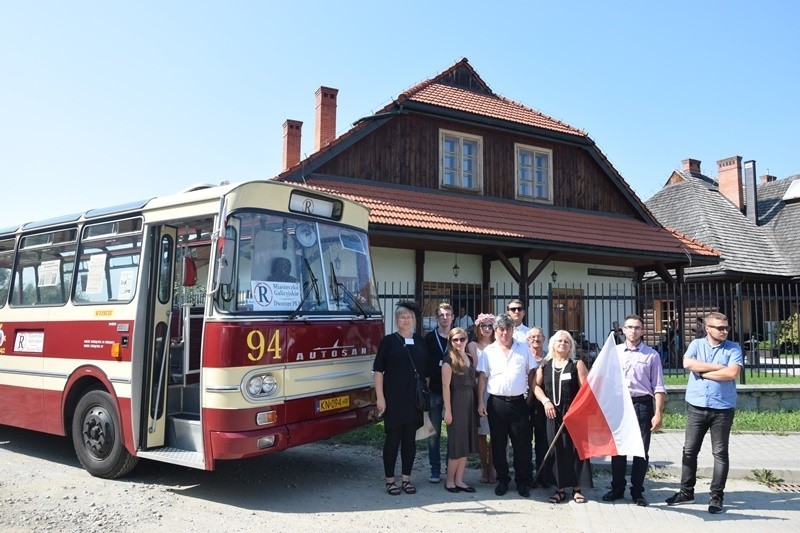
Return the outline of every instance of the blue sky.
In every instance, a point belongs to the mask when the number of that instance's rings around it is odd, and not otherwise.
[[[314,93],[321,84],[339,89],[337,133],[344,133],[356,119],[374,112],[411,85],[433,76],[464,56],[495,92],[587,131],[643,201],[653,195],[686,157],[700,159],[705,174],[716,176],[716,161],[735,154],[757,161],[758,175],[769,173],[781,178],[800,172],[798,152],[800,41],[800,3],[789,1],[544,1],[508,2],[462,1],[343,2],[42,2],[0,2],[0,227],[177,192],[192,184],[274,177],[281,170],[282,124],[288,118],[304,121],[303,154],[313,152]]]

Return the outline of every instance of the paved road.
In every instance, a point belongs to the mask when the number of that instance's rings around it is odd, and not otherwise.
[[[638,508],[626,500],[611,504],[600,501],[611,479],[598,460],[594,488],[585,491],[589,503],[552,505],[545,502],[551,491],[537,488],[527,500],[510,491],[505,497],[495,497],[492,486],[478,483],[479,471],[470,469],[465,479],[479,488],[476,494],[449,494],[442,485],[424,482],[426,457],[419,453],[414,472],[419,491],[417,495],[388,496],[383,489],[380,452],[372,448],[315,444],[248,461],[223,462],[215,472],[205,472],[144,460],[127,478],[111,481],[93,478],[81,469],[68,439],[0,426],[0,531],[173,531],[177,530],[236,531],[255,528],[278,532],[360,531],[478,531],[482,532],[543,531],[662,531],[800,531],[800,493],[776,492],[754,481],[730,478],[726,493],[726,512],[717,516],[706,513],[708,478],[700,478],[696,504],[674,508],[666,506],[662,501],[676,490],[678,479],[672,474],[679,463],[682,432],[664,432],[655,436],[652,449],[657,467],[661,462],[665,469],[645,482],[651,507]],[[732,435],[733,474],[754,466],[796,473],[800,435],[778,436]],[[710,464],[710,446],[704,446],[699,464]]]

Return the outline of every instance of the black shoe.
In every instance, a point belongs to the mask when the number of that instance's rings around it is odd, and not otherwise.
[[[495,489],[495,493],[497,496],[501,496],[505,495],[508,489],[508,482],[500,481],[497,485]]]
[[[632,499],[634,503],[638,506],[643,507],[647,507],[649,504],[647,500],[641,494],[633,495],[632,493]]]
[[[672,496],[666,499],[666,503],[671,506],[682,504],[693,503],[695,501],[693,493],[688,493],[683,491],[679,491]]]
[[[623,499],[624,497],[624,492],[612,489],[601,497],[602,500],[608,502],[612,502],[616,500]]]
[[[460,492],[473,493],[477,490],[473,487],[468,485],[466,486],[456,486]]]
[[[449,487],[445,483],[444,487],[447,491],[452,493],[456,493],[460,492],[461,489],[457,486]]]
[[[708,508],[708,512],[712,514],[717,514],[723,512],[723,499],[715,496],[710,499],[710,502]]]
[[[518,491],[518,494],[523,497],[526,498],[530,497],[530,488],[526,485],[521,485],[517,487]]]

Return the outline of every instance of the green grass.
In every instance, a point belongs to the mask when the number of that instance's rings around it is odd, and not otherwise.
[[[747,374],[745,381],[747,385],[763,385],[767,384],[778,385],[800,385],[800,376],[751,375]],[[674,385],[679,386],[687,384],[688,378],[686,374],[679,374],[677,375],[664,375],[664,379],[665,385]]]
[[[746,411],[737,411],[734,418],[732,432],[759,432],[783,434],[790,432],[800,432],[800,412],[794,411],[764,412]],[[685,429],[686,415],[682,413],[665,413],[663,417],[663,429]]]

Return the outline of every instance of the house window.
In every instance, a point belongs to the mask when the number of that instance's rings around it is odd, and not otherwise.
[[[515,144],[517,191],[517,198],[521,199],[541,201],[551,203],[552,199],[552,150],[540,148],[519,144]]]
[[[440,130],[440,183],[442,187],[475,190],[480,190],[481,184],[482,154],[482,138],[450,131]]]

